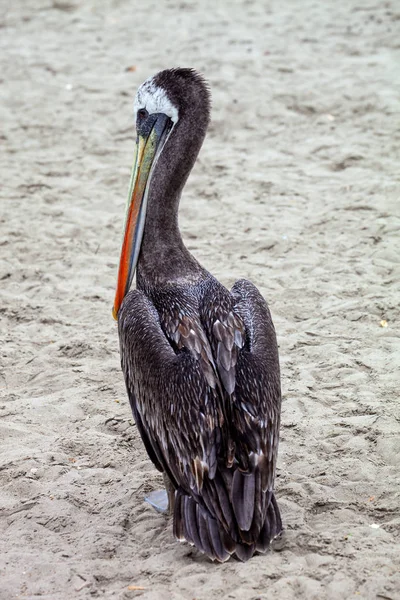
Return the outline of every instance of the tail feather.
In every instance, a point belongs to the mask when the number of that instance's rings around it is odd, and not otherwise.
[[[235,553],[237,558],[243,562],[245,562],[250,559],[253,555],[256,548],[256,544],[254,543],[252,544],[237,544],[236,546]]]
[[[230,557],[230,553],[228,551],[224,546],[223,542],[220,535],[220,528],[217,521],[210,516],[207,515],[206,521],[209,535],[209,539],[216,557],[219,562],[224,562]]]
[[[257,551],[262,552],[266,552],[272,540],[278,536],[282,531],[282,523],[279,508],[273,493],[268,507],[265,521],[257,541]]]
[[[262,475],[258,469],[256,472],[256,481],[255,497],[260,499],[259,502],[255,502],[254,510],[253,519],[250,531],[253,540],[257,540],[266,519],[267,508],[269,504],[271,497],[271,492],[262,493]]]
[[[232,509],[227,490],[226,491],[225,483],[222,477],[217,473],[217,474],[214,480],[219,503],[222,512],[226,523],[229,530],[231,530],[234,518]]]
[[[197,516],[196,509],[196,505],[192,498],[188,496],[184,496],[184,510],[185,528],[188,534],[189,539],[186,541],[192,542],[197,548],[201,547],[201,542],[200,537],[198,531]]]
[[[215,560],[216,557],[211,543],[210,542],[206,519],[208,515],[199,507],[198,508],[197,515],[198,529],[201,545],[203,551],[211,560]]]
[[[270,492],[260,495],[264,498],[261,503],[253,502],[252,522],[245,511],[251,512],[244,504],[244,499],[261,488],[261,478],[253,478],[253,483],[249,481],[243,481],[243,493],[238,492],[240,508],[237,513],[240,514],[241,524],[248,526],[247,530],[242,529],[239,523],[238,535],[232,536],[227,527],[226,519],[221,520],[220,516],[225,512],[230,514],[226,506],[224,512],[221,505],[226,502],[225,498],[220,504],[216,512],[214,503],[214,514],[208,509],[207,502],[202,507],[198,502],[195,497],[187,495],[182,489],[177,490],[174,514],[174,536],[181,541],[185,539],[212,560],[224,563],[233,553],[240,561],[246,561],[252,557],[255,552],[266,552],[272,540],[282,532],[282,523],[278,506],[274,494]],[[220,498],[220,493],[213,494],[208,503],[213,504],[214,497]],[[221,496],[223,499],[225,494],[221,492]],[[261,522],[261,514],[265,514]]]
[[[233,476],[232,487],[232,502],[233,508],[238,525],[241,530],[246,531],[250,529],[253,520],[255,500],[255,472],[247,473],[243,473],[237,468]]]
[[[221,531],[220,531],[222,543],[225,549],[228,553],[230,555],[231,555],[235,552],[236,546],[236,542],[232,539],[231,535],[224,530],[223,530]]]
[[[262,552],[266,552],[270,543],[271,537],[271,528],[270,523],[268,518],[266,518],[265,522],[260,532],[257,542],[257,551]]]
[[[205,503],[211,514],[217,518],[223,525],[226,531],[229,531],[233,536],[235,533],[234,516],[228,494],[225,488],[224,482],[218,473],[210,485],[210,480],[206,480],[206,483],[203,487],[203,496]]]

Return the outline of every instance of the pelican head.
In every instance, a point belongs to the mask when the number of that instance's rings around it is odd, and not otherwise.
[[[134,160],[128,195],[123,242],[121,252],[116,293],[113,309],[113,318],[118,319],[118,312],[124,298],[130,289],[139,257],[145,224],[149,197],[155,195],[157,201],[163,201],[162,195],[179,195],[196,158],[204,138],[209,119],[210,102],[208,88],[202,77],[195,70],[178,68],[163,71],[145,81],[138,89],[134,104],[137,135]]]

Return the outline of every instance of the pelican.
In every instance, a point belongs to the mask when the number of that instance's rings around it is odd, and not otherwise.
[[[138,90],[134,105],[137,133],[135,158],[131,177],[113,315],[118,321],[122,370],[134,419],[149,457],[164,477],[169,512],[173,515],[173,532],[178,541],[186,541],[213,560],[223,562],[233,556],[245,562],[256,552],[265,552],[282,530],[280,513],[274,493],[274,486],[279,434],[281,399],[279,358],[275,331],[267,304],[256,287],[245,279],[238,280],[229,291],[195,259],[184,245],[178,225],[178,208],[182,191],[204,140],[210,116],[210,94],[205,80],[193,69],[177,68],[162,71],[145,81]],[[136,271],[136,289],[130,289]]]

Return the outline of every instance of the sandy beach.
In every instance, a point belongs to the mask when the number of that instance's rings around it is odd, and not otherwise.
[[[0,7],[0,170],[0,599],[233,600],[395,600],[400,598],[400,343],[400,174],[400,2],[377,0],[220,1],[34,0],[3,2]],[[181,202],[180,223],[186,244],[198,260],[229,288],[241,276],[254,281],[268,301],[277,331],[281,359],[283,398],[281,438],[276,487],[286,532],[270,552],[243,564],[234,560],[218,566],[172,538],[171,522],[144,503],[145,494],[162,486],[162,479],[148,459],[132,419],[120,367],[117,327],[111,315],[135,136],[132,98],[141,82],[164,67],[193,66],[208,79],[214,101],[209,132]]]

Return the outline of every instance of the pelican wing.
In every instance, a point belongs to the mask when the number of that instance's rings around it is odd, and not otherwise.
[[[188,493],[194,488],[201,489],[205,471],[213,476],[217,466],[217,459],[223,439],[221,431],[224,426],[224,419],[218,399],[217,379],[212,362],[211,350],[206,347],[206,339],[196,324],[185,318],[180,322],[180,331],[177,341],[178,351],[174,350],[161,327],[159,315],[151,301],[138,289],[128,294],[121,308],[119,316],[119,328],[122,368],[135,420],[149,455],[156,467],[166,472],[176,488],[180,487]]]
[[[201,319],[210,344],[223,391],[224,398],[222,402],[230,424],[230,434],[235,444],[235,457],[242,470],[247,470],[254,459],[254,454],[265,456],[270,465],[268,479],[273,479],[277,450],[281,402],[280,375],[277,340],[269,309],[263,297],[253,284],[245,280],[239,280],[233,287],[230,294],[219,284],[210,287],[204,297],[201,309]]]
[[[210,342],[218,371],[224,390],[224,404],[229,423],[229,436],[234,456],[234,463],[224,460],[226,469],[220,468],[225,480],[238,530],[239,539],[254,549],[265,550],[271,540],[281,529],[279,512],[273,493],[279,434],[281,399],[279,357],[275,331],[267,304],[255,286],[246,280],[240,280],[233,287],[229,295],[222,286],[217,285],[210,287],[203,300],[202,320]],[[230,533],[235,538],[235,531],[231,529]],[[219,484],[216,478],[212,485]]]
[[[246,343],[239,355],[236,368],[236,382],[235,391],[232,397],[232,427],[237,459],[243,468],[235,472],[232,487],[232,496],[233,506],[237,506],[237,516],[239,525],[243,532],[249,531],[248,541],[253,540],[258,550],[265,551],[271,540],[281,531],[282,525],[273,492],[278,447],[281,403],[280,370],[276,336],[269,309],[265,301],[255,286],[248,281],[240,280],[233,286],[231,293],[235,301],[234,311],[241,316],[246,328]],[[246,489],[246,477],[250,480],[254,490],[254,511],[251,502],[243,503],[243,494],[242,489]]]
[[[239,354],[236,367],[236,383],[232,401],[234,436],[239,450],[238,461],[244,465],[253,461],[253,454],[264,457],[267,462],[268,473],[263,478],[263,490],[271,490],[274,476],[279,434],[281,402],[280,370],[276,335],[267,303],[253,284],[245,280],[240,280],[233,286],[231,293],[235,302],[234,309],[246,326],[246,343]]]
[[[143,293],[137,290],[129,293],[120,310],[119,321],[122,367],[135,419],[150,457],[156,465],[167,473],[177,490],[174,517],[174,533],[178,539],[185,539],[212,558],[224,562],[234,551],[241,560],[249,559],[256,549],[263,551],[281,530],[280,514],[273,493],[273,483],[277,450],[280,406],[280,389],[279,366],[275,333],[267,305],[255,287],[247,281],[238,281],[230,294],[216,282],[204,297],[199,317],[193,312],[172,311],[161,319],[154,305]]]

